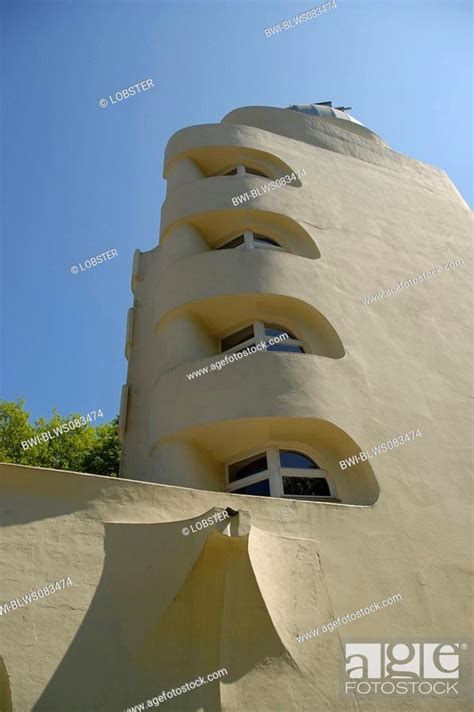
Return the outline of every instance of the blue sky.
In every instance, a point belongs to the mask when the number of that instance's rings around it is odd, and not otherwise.
[[[126,377],[126,361],[123,354],[127,309],[132,303],[130,280],[133,251],[153,248],[158,243],[160,212],[165,186],[162,176],[164,147],[173,133],[188,125],[219,122],[226,113],[239,106],[256,105],[278,106],[327,100],[353,107],[352,114],[385,139],[393,149],[444,169],[465,198],[472,205],[471,146],[472,102],[471,2],[462,0],[418,2],[414,0],[336,0],[338,7],[302,25],[267,38],[262,30],[316,5],[309,0],[294,1],[120,0],[0,2],[2,21],[2,181],[0,397],[11,400],[23,396],[33,417],[48,416],[54,406],[63,414],[102,409],[106,421],[118,414],[120,391]],[[98,100],[150,77],[156,87],[102,110]],[[117,249],[118,257],[74,276],[69,267],[110,249]]]

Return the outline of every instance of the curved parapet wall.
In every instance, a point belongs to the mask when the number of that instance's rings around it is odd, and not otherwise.
[[[312,259],[318,259],[321,255],[317,244],[318,230],[329,227],[322,210],[317,225],[299,223],[301,218],[295,218],[282,212],[269,211],[268,203],[266,206],[259,205],[231,209],[225,204],[221,210],[201,209],[184,217],[178,217],[174,214],[174,206],[169,205],[170,228],[164,233],[162,244],[163,261],[168,264],[179,259],[199,253],[217,249],[220,244],[246,230],[265,235],[278,243],[286,253],[298,255]],[[167,238],[173,234],[177,239],[172,241]]]
[[[252,131],[248,131],[243,144],[244,137],[241,132],[236,132],[234,128],[221,125],[208,125],[178,132],[168,144],[164,167],[164,176],[167,181],[167,190],[169,191],[185,183],[189,183],[202,178],[223,175],[240,163],[259,173],[270,180],[295,171],[298,167],[278,156],[278,151],[262,150],[261,142],[256,141]],[[296,186],[301,185],[296,179],[289,185]],[[206,135],[206,143],[202,143]]]
[[[269,323],[277,323],[282,328],[292,332],[301,342],[307,355],[320,356],[336,359],[344,357],[344,347],[336,330],[329,320],[318,310],[299,299],[272,294],[254,294],[238,293],[234,296],[221,296],[189,303],[167,312],[166,317],[159,321],[155,330],[157,349],[162,355],[160,366],[156,371],[157,379],[167,372],[184,365],[190,373],[208,367],[212,372],[212,364],[221,360],[220,347],[220,338],[228,331],[234,332],[257,320]],[[296,355],[296,364],[301,356]],[[190,380],[194,377],[189,375]]]
[[[285,219],[296,225],[310,223],[321,229],[328,229],[331,225],[323,200],[318,199],[310,187],[310,183],[306,182],[306,189],[291,188],[287,185],[271,192],[250,199],[238,207],[232,205],[232,196],[249,195],[252,189],[260,188],[266,182],[264,178],[253,176],[239,177],[241,176],[208,178],[195,184],[187,184],[173,192],[164,203],[162,210],[162,244],[164,244],[175,227],[184,223],[192,224],[199,229],[214,233],[220,240],[235,229],[253,229],[252,220],[257,217],[264,223],[273,223],[277,228]],[[310,172],[308,181],[312,179]]]
[[[174,134],[167,143],[164,159],[164,176],[167,181],[175,167],[176,162],[187,159],[192,161],[198,170],[195,177],[204,177],[226,172],[227,168],[236,163],[250,163],[263,172],[268,170],[270,174],[274,171],[276,176],[293,168],[291,161],[280,156],[280,149],[287,153],[286,142],[281,136],[275,136],[276,142],[272,147],[267,131],[250,126],[222,123],[201,125],[184,128]]]
[[[258,106],[251,106],[236,109],[230,112],[222,119],[222,123],[253,125],[266,129],[268,125],[273,132],[299,139],[309,143],[317,130],[322,129],[326,126],[337,127],[337,131],[345,131],[386,148],[385,142],[372,131],[357,121],[348,121],[346,117],[340,118],[333,116],[313,116],[295,111],[294,107],[283,108]]]
[[[291,332],[297,330],[299,323],[309,321],[305,314],[312,309],[331,315],[331,307],[325,295],[325,288],[330,282],[330,276],[323,271],[319,275],[308,261],[301,258],[276,252],[253,254],[249,251],[238,252],[229,250],[200,255],[178,263],[164,277],[156,293],[154,334],[158,333],[174,317],[174,311],[184,310],[208,322],[215,331],[216,336],[231,331],[233,326],[252,317],[261,318],[286,325]],[[217,278],[209,281],[210,270],[214,270]],[[254,309],[246,305],[252,298],[255,304]],[[338,352],[342,356],[342,346]]]

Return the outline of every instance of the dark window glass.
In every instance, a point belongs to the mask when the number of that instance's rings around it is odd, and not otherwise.
[[[288,337],[292,339],[298,338],[291,332],[277,325],[271,324],[265,324],[265,334],[268,336],[279,336],[284,333],[288,334]]]
[[[223,352],[238,345],[249,339],[254,338],[253,324],[225,337],[221,341],[221,351]]]
[[[245,240],[244,235],[240,235],[225,243],[219,247],[215,248],[218,250],[225,249],[232,249],[240,246],[244,244]]]
[[[261,496],[270,496],[269,480],[267,479],[254,484],[246,486],[237,490],[234,490],[233,493],[238,494],[252,495]]]
[[[326,478],[287,477],[283,476],[283,486],[284,494],[290,495],[307,496],[330,497],[331,495]]]
[[[297,345],[293,344],[289,344],[284,341],[276,344],[271,345],[266,349],[269,351],[292,352],[305,353],[303,348]]]
[[[281,467],[297,468],[314,469],[320,469],[319,466],[306,456],[300,453],[293,451],[281,450],[279,451],[280,459],[280,463]]]
[[[234,482],[245,477],[259,473],[268,469],[267,459],[265,453],[261,453],[259,454],[230,465],[228,469],[229,473],[229,481]]]

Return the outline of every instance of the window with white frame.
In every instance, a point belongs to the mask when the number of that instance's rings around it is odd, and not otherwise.
[[[227,491],[240,494],[298,499],[306,499],[318,501],[337,501],[335,488],[327,471],[323,469],[310,457],[304,453],[290,449],[282,449],[274,446],[270,446],[264,450],[246,458],[227,465]]]
[[[267,342],[277,337],[287,333],[287,338],[271,345],[267,346],[266,350],[271,351],[281,351],[299,353],[305,353],[303,342],[287,329],[278,325],[267,323],[260,321],[255,321],[247,326],[224,337],[220,340],[221,353],[231,353],[242,351],[247,348],[261,342]]]
[[[238,175],[242,176],[249,175],[255,175],[267,178],[271,177],[262,172],[256,169],[246,166],[242,164],[237,164],[235,167],[229,170],[222,174],[224,176]]]
[[[244,232],[228,240],[216,248],[217,250],[228,249],[263,249],[284,250],[277,241],[265,235],[248,231],[244,231]]]

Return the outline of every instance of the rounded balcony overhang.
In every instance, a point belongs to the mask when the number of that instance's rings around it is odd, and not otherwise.
[[[300,188],[285,186],[253,198],[236,207],[232,203],[232,198],[261,187],[268,180],[256,176],[220,177],[204,178],[182,186],[171,193],[163,204],[161,216],[161,245],[169,238],[173,228],[185,223],[190,224],[204,232],[208,230],[216,234],[216,239],[230,229],[233,224],[245,224],[246,219],[251,218],[253,214],[268,213],[267,218],[277,224],[286,218],[300,225],[305,224],[321,229],[329,229],[336,226],[334,218],[324,206],[324,201],[317,197],[318,184],[324,182],[321,175],[315,183],[308,173],[309,183]]]
[[[193,160],[201,171],[208,176],[221,171],[228,162],[240,163],[246,159],[254,157],[257,162],[267,163],[281,170],[281,174],[285,174],[292,167],[285,157],[287,153],[286,142],[283,138],[273,136],[266,131],[262,131],[253,127],[237,126],[226,124],[206,124],[184,128],[174,134],[167,143],[164,160],[163,176],[166,180],[172,167],[176,161],[187,158]]]
[[[156,433],[150,435],[152,445],[149,454],[151,458],[158,456],[166,463],[166,453],[170,453],[170,449],[196,448],[210,458],[217,478],[220,482],[219,490],[225,486],[225,464],[261,451],[270,446],[304,452],[322,464],[323,468],[331,473],[331,478],[336,484],[341,504],[370,505],[377,501],[379,494],[379,486],[370,462],[361,462],[349,471],[341,471],[339,461],[360,451],[362,447],[344,429],[344,424],[339,421],[337,426],[327,418],[308,416],[308,406],[298,413],[294,409],[282,415],[282,410],[277,408],[273,416],[267,414],[264,408],[260,409],[261,416],[256,415],[258,409],[241,412],[242,417],[190,425],[177,433],[157,440]],[[191,481],[188,486],[199,487],[201,479],[196,471],[190,475]],[[210,484],[203,481],[204,488]]]
[[[284,314],[288,310],[284,300],[299,301],[299,308],[315,308],[330,318],[334,310],[334,300],[331,289],[333,278],[331,269],[315,269],[313,261],[282,251],[256,250],[232,250],[210,251],[175,262],[164,275],[157,287],[155,299],[155,324],[161,329],[163,319],[173,318],[173,313],[182,308],[201,314],[207,309],[212,320],[212,313],[228,309],[228,305],[220,300],[237,296],[241,299],[271,296],[282,299],[281,308]],[[236,300],[232,310],[238,307]],[[243,300],[241,308],[245,311]]]
[[[220,371],[212,371],[189,380],[186,375],[226,357],[221,353],[168,371],[159,376],[151,390],[150,441],[156,443],[163,439],[206,424],[252,418],[322,418],[337,422],[347,429],[364,418],[365,399],[348,404],[347,393],[351,392],[358,370],[348,359],[334,359],[308,354],[269,351],[252,354],[225,366]],[[370,418],[370,407],[365,415]]]
[[[196,213],[181,220],[177,220],[167,235],[168,240],[173,239],[183,239],[179,232],[183,228],[191,228],[197,230],[201,238],[210,250],[215,250],[224,242],[233,237],[248,231],[261,234],[274,239],[289,254],[293,254],[312,259],[317,259],[321,256],[318,246],[319,228],[307,223],[302,225],[298,220],[281,213],[275,213],[268,210],[242,209],[228,210],[216,210],[207,212]],[[166,238],[160,245],[167,243]]]

